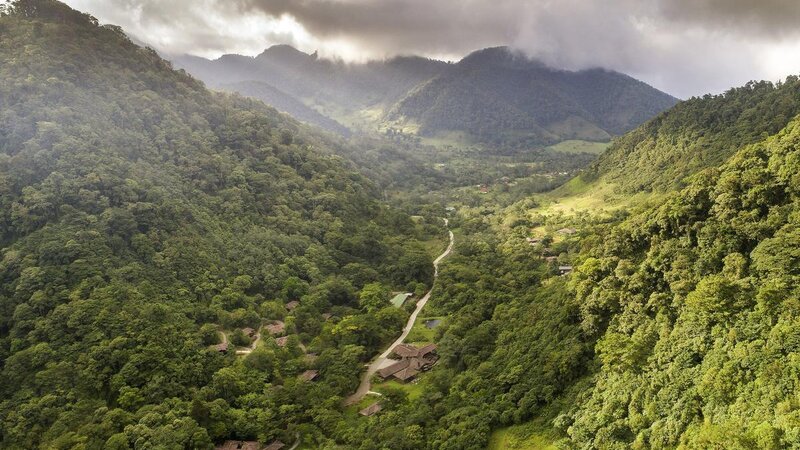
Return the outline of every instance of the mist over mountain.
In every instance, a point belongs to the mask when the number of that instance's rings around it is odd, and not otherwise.
[[[253,90],[247,83],[256,82],[267,83],[322,113],[351,127],[362,124],[357,117],[361,112],[375,108],[381,110],[403,96],[411,88],[441,72],[447,63],[419,57],[399,57],[384,61],[375,61],[363,64],[351,64],[319,58],[314,54],[305,54],[285,44],[268,48],[255,58],[238,55],[225,55],[214,61],[196,57],[186,56],[174,58],[175,67],[182,68],[215,88],[236,84],[244,89]]]
[[[0,8],[0,449],[126,450],[172,449],[479,450],[548,449],[590,450],[799,449],[800,438],[800,76],[745,83],[721,93],[680,101],[626,75],[600,68],[563,71],[503,47],[484,48],[453,64],[412,56],[355,64],[330,60],[280,44],[254,57],[229,54],[215,60],[184,56],[171,63],[126,34],[56,0],[15,0]],[[248,1],[203,3],[203,20],[249,11],[284,14],[282,26],[293,26],[291,12],[329,37],[350,13],[366,36],[402,35],[423,43],[431,37],[412,34],[447,22],[455,36],[474,37],[450,16],[411,26],[435,9],[408,8],[421,2]],[[118,0],[106,2],[118,14],[135,11],[170,25],[183,1]],[[707,0],[697,17],[682,16],[690,3],[669,12],[695,24],[716,16],[735,24],[762,5],[743,1],[721,14],[722,2]],[[600,28],[628,21],[643,2],[621,2],[603,17],[572,22]],[[775,25],[792,30],[792,1],[775,0]],[[555,18],[578,13],[574,2],[545,2]],[[458,1],[461,14],[476,18],[492,5]],[[600,47],[626,58],[608,40]],[[739,25],[746,38],[758,27]],[[500,4],[513,15],[517,1]]]
[[[492,48],[474,52],[455,64],[416,57],[403,57],[360,64],[348,64],[318,58],[315,54],[307,54],[285,45],[271,47],[255,58],[228,54],[214,61],[188,56],[176,58],[174,63],[214,87],[236,84],[244,95],[255,90],[249,83],[264,82],[291,95],[308,106],[353,128],[382,131],[388,128],[429,137],[460,133],[475,141],[489,144],[528,145],[546,145],[569,139],[604,141],[631,129],[674,104],[678,100],[643,83],[619,73],[598,69],[575,72],[556,70],[504,47]],[[270,104],[271,98],[258,97]]]
[[[495,143],[524,138],[534,143],[551,143],[566,139],[607,140],[613,135],[619,135],[637,126],[676,103],[676,99],[645,84],[619,73],[598,69],[575,72],[555,70],[538,61],[529,59],[504,47],[497,47],[474,52],[436,77],[412,91],[389,111],[388,119],[403,123],[415,123],[421,134],[430,135],[447,131],[461,131],[484,141]]]
[[[280,111],[288,114],[298,120],[341,135],[346,136],[350,135],[350,130],[329,117],[323,115],[311,108],[295,98],[264,82],[258,81],[242,81],[240,82],[220,85],[219,88],[226,91],[235,92],[245,96],[258,99]]]

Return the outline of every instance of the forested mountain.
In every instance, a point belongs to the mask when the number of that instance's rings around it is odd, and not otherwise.
[[[420,240],[444,235],[439,218],[423,215],[415,219],[380,202],[378,189],[342,158],[331,155],[338,145],[261,103],[233,95],[208,92],[197,80],[173,69],[152,50],[133,45],[117,27],[107,26],[54,0],[18,0],[0,14],[0,336],[0,447],[12,449],[49,448],[212,448],[212,442],[230,438],[292,441],[298,425],[336,420],[340,398],[355,389],[363,363],[399,330],[408,314],[403,310],[359,304],[359,292],[420,291],[432,281],[431,257]],[[283,320],[288,338],[282,344],[266,334],[252,353],[234,356],[234,348],[246,349],[251,340],[240,329]],[[301,383],[297,375],[310,368],[319,371],[319,383]],[[213,347],[226,334],[231,346],[226,355]]]
[[[531,448],[546,447],[585,449],[780,449],[797,447],[800,439],[796,393],[800,390],[797,358],[800,316],[800,117],[788,115],[797,97],[795,76],[777,86],[757,82],[720,96],[690,101],[621,138],[634,151],[646,151],[654,138],[677,166],[676,173],[697,172],[681,188],[662,193],[657,204],[619,211],[611,217],[584,210],[569,216],[546,213],[529,197],[505,209],[486,205],[463,209],[453,223],[463,234],[456,257],[444,268],[433,303],[438,313],[451,318],[438,340],[447,365],[430,379],[424,394],[373,423],[363,434],[391,442],[403,431],[422,422],[427,449],[485,449],[493,428],[522,423]],[[695,155],[684,151],[682,137],[696,133],[715,145],[704,165],[692,166]],[[622,186],[664,181],[660,172],[617,172]],[[675,139],[666,134],[664,123],[672,123]],[[714,121],[696,122],[685,112]],[[540,240],[532,246],[526,238],[533,234]]]
[[[256,57],[249,57],[238,55],[225,55],[214,61],[191,56],[174,57],[174,63],[215,88],[235,84],[250,90],[251,82],[264,82],[302,101],[329,116],[346,118],[372,108],[381,109],[393,103],[413,87],[441,72],[448,65],[443,62],[417,57],[398,57],[383,61],[373,61],[362,64],[352,64],[320,58],[315,54],[306,54],[287,45],[277,45],[269,48]]]
[[[338,127],[300,106],[353,112],[393,107],[385,120],[429,134],[457,131],[489,144],[538,145],[567,137],[605,138],[647,121],[614,141],[609,150],[574,182],[591,190],[602,183],[621,197],[643,199],[609,207],[603,190],[593,202],[568,203],[569,198],[529,194],[565,179],[585,160],[545,149],[535,159],[499,159],[469,174],[458,163],[475,149],[454,147],[446,164],[410,152],[424,148],[402,133],[346,139],[305,126],[260,102],[233,93],[213,92],[148,49],[133,44],[118,27],[107,26],[54,0],[18,0],[0,11],[0,356],[0,449],[208,449],[225,439],[296,442],[304,448],[379,450],[477,450],[487,448],[498,429],[524,431],[529,448],[602,449],[782,449],[800,447],[800,78],[752,83],[721,95],[690,99],[658,115],[675,100],[623,75],[605,71],[562,72],[498,48],[478,52],[453,65],[412,57],[354,66],[323,60],[286,46],[273,47],[255,59],[229,55],[217,61],[183,61],[214,87],[237,83],[332,128]],[[444,261],[424,315],[437,318],[437,328],[413,327],[420,340],[437,342],[438,363],[412,383],[384,382],[378,413],[365,418],[341,400],[356,389],[365,364],[395,339],[409,316],[407,309],[386,306],[390,291],[424,293],[434,282],[431,253],[441,246],[446,232],[438,216],[446,203],[456,242],[453,253]],[[389,205],[389,188],[402,193]]]
[[[679,187],[686,177],[703,169],[721,164],[743,145],[758,142],[784,128],[800,111],[800,78],[793,76],[777,84],[765,81],[749,83],[742,87],[732,89],[720,95],[710,95],[685,101],[636,130],[616,140],[609,150],[587,170],[584,179],[589,180],[601,177],[618,184],[628,193],[644,189],[666,190]]]
[[[318,58],[284,45],[271,47],[255,58],[236,55],[226,55],[214,61],[188,56],[176,58],[174,62],[213,87],[229,86],[247,95],[256,89],[253,82],[265,82],[305,102],[308,106],[332,117],[340,118],[352,127],[379,130],[391,129],[424,136],[436,136],[459,132],[478,142],[519,146],[539,146],[569,139],[605,141],[635,127],[675,104],[676,99],[630,77],[614,72],[598,69],[575,72],[555,70],[503,47],[476,51],[455,65],[412,56],[361,64],[346,64]],[[255,95],[270,104],[270,97]]]
[[[417,87],[388,112],[388,119],[402,124],[410,123],[418,127],[420,134],[429,135],[450,131],[463,132],[481,141],[494,143],[515,142],[535,144],[550,143],[568,139],[604,140],[632,129],[676,103],[676,99],[645,84],[620,73],[598,69],[573,72],[553,69],[538,61],[532,60],[505,47],[497,47],[474,52],[433,79]]]
[[[220,88],[226,91],[237,92],[245,96],[254,98],[262,101],[266,104],[288,114],[298,120],[345,136],[349,135],[350,131],[345,127],[334,120],[321,114],[295,98],[266,83],[258,81],[243,81],[241,82],[221,85]]]

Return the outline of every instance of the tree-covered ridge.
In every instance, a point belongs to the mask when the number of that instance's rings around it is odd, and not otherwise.
[[[431,258],[419,240],[443,232],[437,218],[426,214],[415,223],[408,215],[378,202],[379,190],[340,158],[331,155],[340,143],[330,142],[263,104],[235,96],[210,93],[197,80],[174,70],[151,50],[133,45],[118,28],[98,26],[96,20],[51,0],[18,0],[0,19],[0,256],[0,448],[210,448],[212,442],[227,438],[292,440],[296,427],[319,420],[337,420],[339,399],[356,387],[362,364],[400,329],[407,315],[402,309],[361,307],[358,300],[363,287],[419,291],[432,280]],[[233,356],[233,346],[249,343],[238,329],[283,320],[289,339],[283,346],[265,333],[256,350],[244,357]],[[229,332],[232,350],[226,356],[209,347],[219,342],[219,331]],[[320,370],[319,383],[300,383],[296,377],[309,367]],[[301,304],[290,312],[284,306],[295,299]],[[320,426],[318,422],[305,430],[312,435]]]
[[[785,128],[735,152],[725,163],[701,172],[682,189],[668,194],[658,206],[601,218],[584,213],[571,217],[531,214],[534,201],[528,198],[504,210],[488,207],[465,208],[453,225],[460,228],[458,255],[445,266],[432,305],[451,319],[438,333],[443,363],[420,397],[372,422],[364,433],[393,443],[419,426],[425,448],[484,449],[494,428],[530,421],[561,449],[795,448],[800,440],[797,354],[800,281],[800,119],[794,118]],[[558,278],[555,265],[573,265],[573,273]],[[557,230],[570,224],[578,232],[560,238]],[[527,240],[533,228],[542,241],[531,246]],[[362,449],[381,448],[363,443]],[[557,256],[550,264],[544,256]]]
[[[272,86],[330,117],[358,115],[362,111],[373,108],[382,108],[395,102],[416,85],[429,79],[442,71],[448,63],[420,57],[400,57],[358,64],[318,58],[316,54],[307,54],[287,45],[274,45],[255,57],[236,55],[225,55],[215,60],[185,55],[174,58],[174,63],[215,88],[237,83],[241,88],[252,89],[252,82],[267,83]]]
[[[495,144],[535,145],[569,139],[606,140],[611,136],[626,132],[675,104],[676,99],[641,82],[619,73],[597,69],[572,72],[553,69],[538,61],[531,60],[504,47],[482,50],[472,53],[431,80],[418,86],[392,108],[387,114],[388,119],[402,123],[409,121],[416,123],[421,134],[430,135],[453,130],[464,132],[480,141]]]
[[[599,338],[596,350],[602,369],[594,376],[594,387],[569,414],[567,434],[578,447],[689,448],[790,448],[800,442],[795,393],[800,389],[795,361],[800,273],[800,236],[797,232],[800,215],[800,124],[796,119],[776,135],[740,150],[723,166],[705,173],[659,208],[633,217],[614,229],[605,244],[585,253],[573,283],[582,312],[583,331]]]
[[[347,128],[330,118],[321,114],[295,98],[266,83],[258,81],[243,81],[236,83],[221,85],[221,89],[232,92],[237,92],[242,95],[260,100],[266,104],[288,114],[298,120],[347,137],[351,133]]]
[[[584,178],[591,179],[601,176],[618,184],[626,193],[641,190],[668,190],[685,185],[685,178],[707,167],[714,167],[722,163],[736,151],[745,145],[757,142],[779,131],[800,112],[800,78],[793,76],[777,84],[765,81],[749,83],[742,87],[732,89],[720,95],[709,95],[684,101],[637,129],[617,139],[608,151],[586,171]]]

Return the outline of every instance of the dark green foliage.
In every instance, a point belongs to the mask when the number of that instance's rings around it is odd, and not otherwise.
[[[208,448],[224,438],[293,440],[290,429],[302,423],[317,430],[317,416],[339,415],[339,398],[353,390],[364,362],[397,333],[405,316],[378,311],[374,314],[357,310],[357,289],[372,281],[401,289],[409,280],[431,284],[430,274],[423,271],[419,240],[444,232],[439,221],[416,225],[408,216],[379,202],[380,190],[341,158],[332,156],[337,145],[260,103],[237,96],[210,93],[187,74],[175,71],[153,51],[133,45],[117,27],[100,27],[95,20],[52,0],[20,0],[0,21],[0,297],[0,448]],[[259,328],[263,320],[284,320],[290,339],[283,349],[266,336],[250,356],[222,355],[210,348],[226,329],[234,346],[251,343],[239,328]],[[301,384],[295,377],[309,366],[300,343],[319,354],[320,383]],[[323,322],[320,314],[334,310],[342,322]],[[302,306],[287,314],[284,303],[299,299]]]
[[[796,443],[794,394],[799,388],[794,359],[793,329],[797,329],[798,274],[800,184],[798,180],[800,128],[796,120],[775,136],[741,150],[719,169],[707,171],[661,206],[620,223],[606,245],[593,249],[578,270],[574,283],[581,304],[584,330],[600,337],[596,349],[602,365],[593,388],[573,412],[569,438],[581,447],[614,448],[671,448],[683,443],[689,449],[726,443],[726,448],[787,448]]]
[[[610,136],[628,131],[676,103],[675,99],[643,83],[621,74],[597,69],[577,72],[558,71],[503,47],[474,52],[433,79],[417,87],[389,111],[387,118],[403,122],[409,119],[419,125],[421,134],[432,135],[446,131],[462,131],[481,142],[521,147],[552,143],[567,139],[606,140]]]
[[[243,81],[241,82],[222,85],[221,88],[232,92],[237,92],[245,96],[251,97],[260,100],[282,112],[284,112],[301,121],[345,136],[349,135],[350,131],[345,127],[334,120],[323,115],[314,110],[295,98],[264,82],[258,81]]]
[[[657,205],[610,218],[574,217],[581,227],[580,235],[550,246],[576,268],[568,278],[556,278],[523,239],[535,219],[504,228],[504,214],[521,215],[525,201],[499,212],[488,208],[471,208],[452,221],[460,230],[456,256],[445,265],[433,299],[438,314],[450,314],[447,323],[437,333],[444,365],[428,377],[429,384],[420,399],[399,407],[365,429],[364,433],[386,443],[408,426],[421,425],[427,448],[484,449],[494,427],[542,418],[562,447],[586,449],[755,448],[795,448],[800,440],[796,418],[800,385],[797,360],[800,294],[800,123],[796,117],[783,129],[760,128],[773,118],[748,123],[735,115],[720,123],[714,140],[740,146],[723,164],[697,173],[684,188],[664,196]],[[762,90],[748,101],[766,107],[767,102],[780,102],[776,92],[794,96],[794,78],[777,88],[766,85],[745,88]],[[622,184],[640,182],[645,175],[635,172],[619,178]],[[633,139],[654,124],[647,124],[623,139]],[[738,124],[741,128],[738,138],[727,134]],[[708,105],[727,100],[721,97],[703,101]],[[361,448],[380,448],[380,444],[361,444]],[[755,138],[765,131],[773,136]]]
[[[667,190],[684,185],[687,177],[705,168],[718,166],[744,145],[760,141],[779,131],[800,112],[800,78],[791,76],[781,83],[775,84],[766,81],[752,82],[740,88],[734,88],[720,95],[708,95],[683,102],[634,131],[616,140],[609,150],[593,165],[588,169],[584,177],[590,180],[602,175],[617,184],[628,193],[642,190]]]

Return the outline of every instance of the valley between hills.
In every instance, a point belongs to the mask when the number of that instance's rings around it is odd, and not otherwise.
[[[169,58],[132,40],[120,29],[54,0],[17,0],[0,6],[0,342],[0,449],[521,449],[780,449],[800,446],[800,231],[800,78],[752,82],[719,94],[679,100],[627,75],[603,69],[561,71],[506,47],[480,49],[453,63],[412,56],[352,64],[327,59],[283,45],[270,47],[256,57],[229,54],[214,60],[184,55]]]

